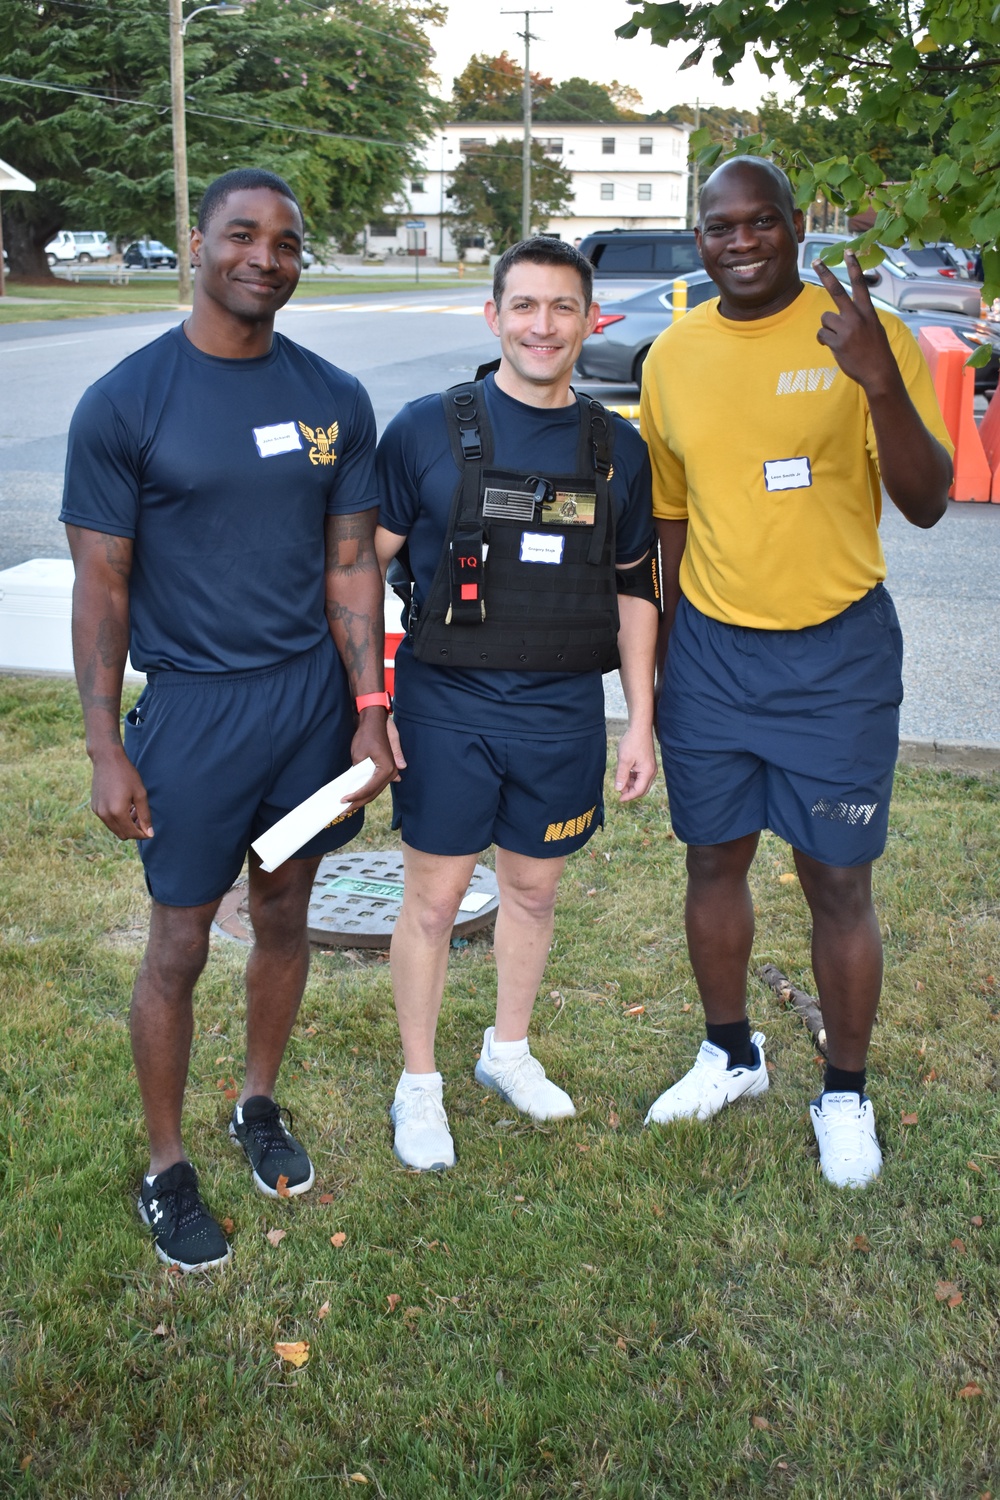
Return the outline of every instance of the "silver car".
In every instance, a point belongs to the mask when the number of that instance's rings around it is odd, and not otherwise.
[[[673,320],[674,281],[669,281],[644,289],[634,295],[602,303],[596,331],[584,342],[576,367],[580,377],[623,385],[640,384],[643,363],[654,340]],[[990,344],[994,352],[989,364],[975,370],[975,385],[978,392],[989,392],[997,387],[1000,368],[1000,326],[958,312],[892,307],[875,294],[872,300],[877,310],[894,313],[915,335],[920,326],[943,326],[951,328],[971,352],[983,344]],[[717,288],[704,271],[686,274],[688,308],[717,296]],[[802,281],[819,285],[819,277],[811,271],[802,271]]]
[[[957,311],[973,318],[981,315],[981,289],[979,284],[953,277],[942,277],[935,274],[919,275],[892,257],[906,253],[886,249],[886,258],[879,266],[866,271],[866,278],[874,294],[897,310],[913,308],[930,308],[945,311]],[[847,236],[829,234],[807,234],[799,249],[799,266],[806,270],[832,245],[841,245],[847,242]],[[846,266],[842,263],[829,267],[841,281],[847,283],[849,279]]]

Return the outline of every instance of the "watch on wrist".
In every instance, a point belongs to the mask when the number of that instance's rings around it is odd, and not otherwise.
[[[358,713],[367,707],[379,706],[391,711],[392,700],[388,692],[384,691],[364,694],[356,697],[355,703]]]

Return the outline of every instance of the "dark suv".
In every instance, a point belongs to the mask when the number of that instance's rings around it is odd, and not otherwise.
[[[638,279],[661,280],[702,269],[701,259],[696,248],[693,229],[624,230],[616,229],[592,233],[582,240],[579,249],[592,263],[596,277],[600,279]]]

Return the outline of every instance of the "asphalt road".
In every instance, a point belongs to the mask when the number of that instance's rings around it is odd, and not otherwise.
[[[954,505],[931,533],[912,528],[889,505],[882,528],[892,590],[907,643],[902,731],[905,736],[1000,744],[1000,505]],[[177,321],[173,313],[0,326],[0,570],[32,557],[64,557],[69,554],[58,516],[68,424],[76,402],[88,384]],[[497,343],[481,319],[482,290],[371,296],[361,286],[356,296],[293,304],[278,317],[281,330],[359,376],[371,394],[380,430],[407,399],[468,379],[479,363],[496,356]],[[635,390],[583,383],[606,401],[635,401]],[[607,679],[608,712],[618,716],[624,708],[616,679]]]

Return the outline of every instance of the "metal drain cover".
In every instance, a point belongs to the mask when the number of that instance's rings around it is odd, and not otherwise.
[[[307,918],[309,941],[323,947],[388,948],[403,896],[403,859],[400,851],[377,851],[366,853],[333,853],[321,861],[313,887]],[[495,872],[477,863],[453,930],[453,936],[467,936],[489,925],[495,918],[498,907],[498,891]],[[218,934],[249,944],[253,937],[247,909],[247,883],[244,877],[224,896],[212,928]]]

